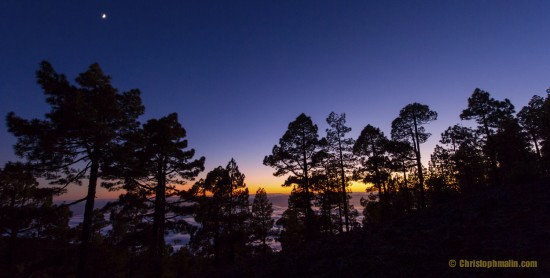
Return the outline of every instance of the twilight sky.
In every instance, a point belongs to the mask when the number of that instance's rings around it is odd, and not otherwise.
[[[345,113],[355,139],[366,124],[378,126],[389,136],[391,122],[403,106],[416,101],[428,105],[439,114],[439,119],[427,127],[433,136],[422,148],[425,162],[444,129],[460,121],[459,114],[467,105],[467,99],[476,87],[489,91],[497,99],[509,98],[519,111],[534,94],[544,95],[550,83],[550,1],[481,1],[387,1],[144,1],[130,0],[60,1],[2,0],[0,4],[0,112],[2,119],[10,110],[25,118],[42,117],[49,109],[34,76],[40,61],[49,60],[58,72],[64,73],[72,80],[92,63],[98,62],[106,73],[112,76],[113,85],[123,91],[139,87],[146,110],[143,121],[176,112],[187,131],[190,147],[195,148],[198,156],[206,155],[206,172],[235,158],[253,193],[258,186],[266,187],[268,193],[287,192],[280,185],[283,179],[272,177],[273,169],[262,165],[262,161],[286,130],[289,123],[302,112],[312,117],[323,137],[327,126],[325,120],[330,112]],[[4,119],[0,134],[0,165],[16,159],[11,148],[16,139],[7,130]],[[63,199],[74,199],[84,196],[83,188],[74,187]],[[99,191],[98,198],[111,197],[119,194]]]

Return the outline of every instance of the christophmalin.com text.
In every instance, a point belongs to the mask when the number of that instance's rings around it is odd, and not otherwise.
[[[449,260],[449,267],[456,268],[454,267],[465,268],[538,268],[538,261],[534,260],[529,261],[507,260],[469,260],[461,259],[457,260],[451,259],[453,260]]]

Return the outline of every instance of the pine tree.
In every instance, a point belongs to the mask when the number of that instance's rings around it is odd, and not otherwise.
[[[388,140],[380,129],[369,125],[367,125],[361,132],[353,147],[353,150],[356,155],[360,157],[361,167],[356,170],[356,177],[362,177],[363,183],[372,183],[378,190],[378,200],[382,205],[384,214],[389,213],[390,194],[388,186],[391,171],[389,163],[389,159],[387,153]]]
[[[5,251],[6,263],[9,268],[14,262],[13,254],[17,247],[17,240],[21,237],[48,238],[51,240],[60,236],[60,232],[68,229],[68,223],[71,213],[66,206],[60,207],[53,204],[53,197],[63,193],[62,189],[54,187],[40,187],[30,167],[21,163],[14,163],[8,162],[0,171],[0,235],[8,237],[8,245]]]
[[[267,244],[267,237],[269,236],[270,232],[273,227],[274,221],[272,218],[273,210],[272,203],[268,200],[266,192],[264,188],[258,188],[252,204],[251,215],[250,223],[251,235],[252,240],[261,242],[260,249],[264,253],[271,249],[269,247]]]
[[[441,167],[446,166],[448,174],[453,176],[448,178],[454,180],[459,188],[463,192],[468,191],[480,186],[487,185],[488,168],[489,162],[483,153],[482,144],[479,131],[458,125],[454,125],[446,130],[442,133],[440,142],[442,146],[435,146],[441,150],[436,152],[432,157],[433,163],[437,163]]]
[[[297,190],[295,186],[291,192],[288,199],[288,208],[283,213],[280,219],[275,223],[278,225],[283,227],[278,239],[281,243],[281,246],[283,250],[298,248],[306,241],[306,236],[305,211],[303,210],[304,204],[301,204],[307,199],[303,197],[304,192],[301,190]]]
[[[468,108],[464,109],[460,116],[462,120],[474,120],[479,124],[479,129],[483,135],[484,145],[484,152],[489,159],[492,179],[491,180],[492,184],[496,185],[500,185],[503,178],[507,181],[515,183],[537,174],[532,172],[533,167],[529,166],[532,160],[529,151],[529,145],[526,134],[522,132],[517,119],[514,115],[515,113],[514,107],[509,100],[499,101],[492,98],[489,93],[476,88],[472,95],[468,100]]]
[[[338,115],[332,111],[326,120],[330,127],[330,128],[326,130],[326,142],[327,140],[329,154],[336,160],[339,172],[339,177],[341,201],[343,208],[346,231],[350,231],[350,216],[349,201],[350,197],[347,191],[347,187],[351,170],[355,163],[355,158],[352,151],[355,141],[351,138],[346,138],[346,134],[350,132],[351,128],[345,125],[346,123],[346,117],[345,113]]]
[[[121,271],[125,271],[127,277],[135,277],[134,273],[144,270],[148,270],[147,266],[151,265],[156,267],[150,257],[150,252],[147,252],[151,244],[151,234],[152,226],[150,222],[150,201],[141,195],[129,193],[120,195],[116,201],[107,203],[101,210],[101,216],[104,220],[108,214],[108,224],[112,227],[107,232],[103,243],[113,250],[113,260],[116,260],[121,268]],[[142,264],[140,259],[146,260],[148,264]],[[114,273],[115,269],[110,272]]]
[[[420,144],[425,143],[431,134],[425,131],[424,125],[425,125],[437,119],[437,112],[430,110],[429,106],[418,103],[413,103],[408,105],[407,105],[400,111],[399,115],[392,123],[392,139],[398,141],[406,142],[413,147],[412,148],[416,162],[418,177],[418,187],[420,195],[420,208],[425,208],[424,183],[424,176],[421,158]]]
[[[162,263],[165,251],[165,232],[169,230],[182,231],[182,227],[189,227],[179,219],[175,222],[168,218],[167,214],[182,215],[181,202],[171,198],[181,196],[182,190],[179,186],[184,185],[187,181],[192,180],[204,169],[205,158],[194,159],[195,149],[188,149],[188,143],[186,139],[186,130],[179,124],[177,113],[172,113],[167,116],[157,119],[151,119],[144,124],[142,128],[131,134],[125,145],[117,149],[115,154],[120,160],[109,169],[109,173],[113,173],[114,177],[122,175],[124,179],[122,187],[127,191],[127,195],[135,195],[134,197],[128,196],[127,200],[134,200],[138,199],[149,205],[148,199],[153,199],[152,209],[152,224],[149,245],[150,256],[154,266],[154,275],[158,276],[162,275]],[[120,182],[110,184],[111,188],[120,184]]]
[[[105,75],[98,64],[92,64],[86,72],[80,74],[76,79],[77,86],[70,84],[65,76],[56,72],[48,62],[42,62],[37,74],[37,79],[43,90],[52,109],[46,116],[45,120],[27,120],[17,117],[12,111],[7,118],[9,131],[17,137],[16,154],[25,158],[34,164],[35,169],[45,173],[45,177],[59,184],[67,185],[73,183],[80,184],[82,179],[86,178],[88,182],[86,197],[81,200],[86,202],[76,277],[84,277],[90,240],[92,235],[93,214],[97,183],[103,176],[101,168],[110,163],[111,152],[114,146],[121,143],[123,134],[138,126],[137,118],[143,113],[139,89],[121,93],[111,85],[111,78]]]
[[[520,123],[522,127],[529,135],[539,161],[540,161],[542,165],[542,156],[540,148],[541,141],[543,136],[543,131],[545,123],[544,120],[544,98],[538,95],[534,95],[529,102],[528,105],[523,107],[517,115]]]
[[[225,168],[219,166],[208,173],[206,179],[198,181],[192,188],[197,202],[197,208],[194,216],[200,227],[192,234],[190,243],[191,247],[197,254],[205,256],[213,256],[216,264],[231,263],[246,255],[246,244],[248,240],[248,223],[250,218],[249,197],[248,189],[244,183],[245,175],[240,172],[234,159],[231,159]]]
[[[539,124],[539,128],[541,135],[541,153],[543,160],[543,167],[545,170],[546,175],[550,174],[550,88],[546,89],[547,95],[544,101],[541,111],[541,115]]]
[[[314,125],[311,118],[302,113],[294,121],[290,123],[286,132],[279,140],[279,145],[275,145],[272,150],[272,154],[265,157],[263,161],[264,165],[272,167],[276,169],[274,176],[280,176],[289,175],[283,186],[289,186],[296,185],[297,190],[301,192],[297,194],[304,200],[300,202],[305,218],[305,225],[306,239],[308,240],[315,237],[314,220],[314,214],[311,208],[311,202],[313,193],[311,179],[312,175],[312,171],[316,166],[316,162],[314,159],[319,149],[318,130],[317,125]]]
[[[322,149],[317,154],[315,158],[319,166],[312,171],[312,176],[311,181],[316,192],[314,199],[314,205],[320,209],[317,211],[318,217],[318,227],[322,233],[329,234],[342,233],[345,227],[344,206],[344,199],[348,204],[348,226],[349,224],[349,196],[346,191],[345,200],[342,195],[342,189],[340,179],[340,169],[338,161],[335,156],[330,154],[329,145],[325,137],[318,142]],[[332,212],[337,208],[337,216]]]

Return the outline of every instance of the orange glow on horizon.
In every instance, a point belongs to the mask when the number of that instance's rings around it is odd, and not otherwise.
[[[249,195],[254,195],[259,188],[262,187],[266,190],[267,194],[290,194],[293,187],[283,187],[282,185],[286,177],[261,177],[257,178],[251,177],[244,180],[249,190]],[[70,186],[68,191],[66,194],[53,198],[57,201],[70,201],[80,199],[86,196],[87,188],[85,181],[82,186]],[[109,191],[106,189],[98,186],[96,194],[96,199],[115,199],[124,192],[123,190],[117,191]],[[351,192],[357,193],[358,192],[365,192],[366,188],[373,185],[368,185],[361,182],[352,181],[350,187]],[[189,181],[189,183],[180,187],[183,189],[187,189],[194,183]]]

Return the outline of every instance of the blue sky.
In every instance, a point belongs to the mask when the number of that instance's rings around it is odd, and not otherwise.
[[[390,125],[402,107],[411,102],[425,103],[439,113],[439,120],[426,127],[434,135],[422,149],[426,159],[445,128],[459,122],[460,111],[466,107],[468,97],[476,87],[488,91],[497,99],[510,98],[518,110],[535,94],[543,95],[546,88],[550,87],[550,2],[544,1],[163,1],[47,1],[5,0],[0,3],[0,113],[4,117],[10,110],[25,118],[42,117],[49,109],[34,77],[40,61],[47,60],[71,79],[97,61],[120,90],[140,88],[146,109],[143,121],[176,112],[187,131],[190,146],[196,149],[197,154],[206,156],[206,170],[225,164],[234,156],[251,187],[268,186],[272,192],[283,191],[278,186],[282,180],[272,178],[273,169],[263,166],[261,161],[286,130],[288,123],[303,111],[318,124],[321,137],[326,127],[325,119],[331,111],[345,112],[354,138],[366,124],[378,125],[389,137]],[[0,132],[0,163],[15,159],[11,146],[16,139],[6,131],[5,122]]]

